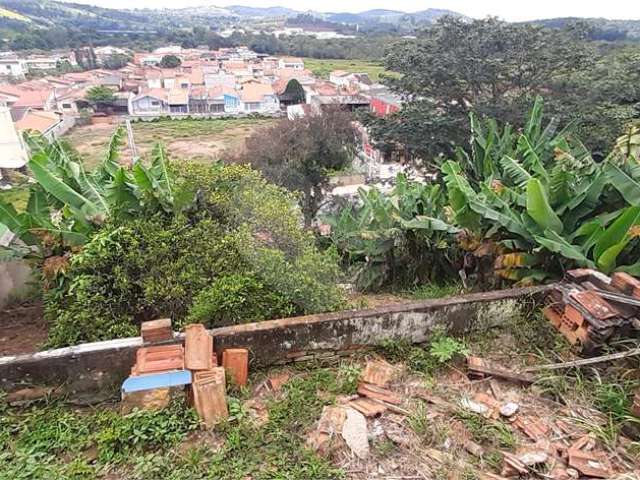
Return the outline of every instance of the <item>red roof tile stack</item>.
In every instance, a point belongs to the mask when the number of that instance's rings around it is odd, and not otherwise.
[[[628,336],[632,331],[640,330],[640,280],[620,271],[615,273],[610,277],[592,269],[576,269],[567,272],[567,281],[559,284],[547,295],[545,307],[543,313],[553,326],[573,345],[579,345],[584,353],[593,352],[614,338]]]

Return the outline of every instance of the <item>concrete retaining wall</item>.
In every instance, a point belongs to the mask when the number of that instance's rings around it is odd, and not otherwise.
[[[275,320],[221,328],[212,330],[216,352],[220,355],[223,349],[231,347],[249,347],[253,367],[316,359],[325,359],[349,354],[358,349],[378,344],[385,339],[403,339],[415,343],[425,342],[435,327],[443,327],[455,334],[486,329],[503,323],[531,308],[548,287],[533,287],[467,295],[442,299],[386,306],[373,309],[348,311]],[[143,345],[140,337],[131,338],[88,344],[18,356],[0,358],[0,388],[9,391],[36,386],[49,386],[74,395],[116,389],[129,373],[134,361],[136,349]]]

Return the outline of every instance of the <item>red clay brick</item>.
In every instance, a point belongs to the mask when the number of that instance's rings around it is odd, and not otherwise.
[[[616,309],[605,300],[595,293],[591,291],[583,291],[579,292],[574,292],[570,294],[570,297],[580,304],[584,308],[594,317],[600,320],[604,320],[618,316],[619,314],[618,310]]]
[[[543,314],[550,322],[554,327],[559,328],[562,322],[561,315],[554,307],[548,306],[543,308]]]
[[[240,348],[238,349],[227,349],[223,351],[222,363],[224,368],[226,369],[236,385],[243,386],[247,384],[248,376],[248,350]]]
[[[373,401],[366,398],[359,398],[349,402],[349,406],[357,410],[362,413],[366,417],[374,417],[379,415],[388,409],[385,406],[379,403]]]
[[[184,348],[180,345],[165,345],[167,346],[145,347],[138,349],[136,356],[136,364],[133,370],[136,375],[150,373],[173,370],[179,370],[184,369]]]
[[[363,396],[386,402],[392,404],[397,405],[401,404],[401,399],[393,392],[389,390],[367,383],[361,382],[358,387],[358,393]]]
[[[191,370],[207,370],[213,367],[212,362],[213,340],[202,324],[193,324],[185,326],[185,367]]]
[[[384,360],[380,359],[375,359],[377,360],[368,361],[365,368],[360,377],[362,381],[382,387],[386,386],[395,374],[396,370],[393,366]]]
[[[148,321],[141,323],[141,335],[145,343],[151,343],[165,341],[173,339],[173,333],[170,319],[158,319],[156,320]]]
[[[216,367],[206,371],[198,371],[194,375],[197,379],[191,386],[193,402],[196,410],[206,426],[210,428],[228,416],[228,410],[226,400],[226,389],[225,370],[221,367]]]
[[[584,323],[584,318],[581,312],[573,306],[569,304],[565,306],[564,315],[567,318],[578,327]]]

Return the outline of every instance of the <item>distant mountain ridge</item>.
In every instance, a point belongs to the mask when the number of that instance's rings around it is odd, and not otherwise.
[[[291,18],[301,15],[310,15],[328,22],[343,24],[358,25],[363,32],[367,30],[395,32],[400,34],[432,24],[446,15],[462,18],[469,18],[456,11],[431,8],[415,12],[407,12],[391,9],[373,9],[355,13],[343,12],[304,11],[280,6],[260,7],[234,5],[226,7],[205,4],[198,7],[186,7],[171,9],[112,9],[83,4],[50,0],[0,0],[0,31],[19,31],[22,25],[41,27],[74,27],[101,30],[129,30],[152,31],[162,28],[183,28],[216,22],[231,22],[244,19],[256,19],[257,23],[272,18]],[[524,22],[552,27],[561,27],[575,20],[585,22],[594,29],[594,39],[614,40],[640,39],[640,20],[612,20],[596,18],[581,19],[575,18],[556,18]]]
[[[73,21],[75,19],[93,18],[97,20],[127,20],[126,15],[130,16],[129,20],[135,23],[142,22],[148,22],[148,18],[143,18],[144,15],[155,17],[161,15],[183,17],[189,13],[204,17],[252,17],[256,18],[283,17],[289,17],[301,14],[310,14],[324,19],[343,18],[347,21],[359,22],[395,20],[408,16],[429,20],[438,18],[444,15],[463,16],[450,10],[430,9],[418,12],[406,12],[397,10],[373,9],[357,13],[308,11],[298,10],[280,6],[266,7],[258,7],[234,5],[226,7],[220,7],[213,5],[207,5],[169,9],[156,9],[152,8],[138,9],[111,9],[82,4],[49,0],[0,0],[0,7],[7,10],[6,16],[0,9],[0,18],[9,16],[13,13],[17,19],[30,19],[38,23],[50,23],[53,19]]]

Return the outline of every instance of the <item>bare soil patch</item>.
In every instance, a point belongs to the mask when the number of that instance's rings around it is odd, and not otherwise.
[[[24,353],[32,353],[38,351],[42,345],[47,341],[48,325],[43,317],[42,304],[38,301],[9,306],[0,312],[0,356],[12,355]]]

